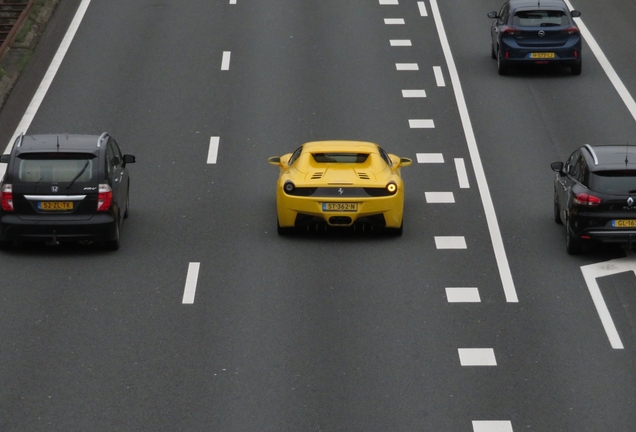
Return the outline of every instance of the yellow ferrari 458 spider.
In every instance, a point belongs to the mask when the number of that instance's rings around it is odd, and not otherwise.
[[[267,162],[280,168],[280,173],[277,188],[278,233],[284,235],[299,227],[345,226],[382,228],[395,235],[401,235],[403,228],[404,187],[400,172],[401,167],[410,165],[412,160],[387,153],[377,144],[359,141],[317,141],[307,143],[299,147],[295,152],[278,157],[270,157]]]

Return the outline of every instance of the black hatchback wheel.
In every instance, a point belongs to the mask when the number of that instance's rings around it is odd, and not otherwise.
[[[554,198],[554,219],[557,224],[562,224],[562,221],[560,215],[560,210],[558,202],[558,200],[556,192],[555,191]]]
[[[568,254],[573,255],[579,254],[581,251],[581,241],[579,237],[573,234],[570,228],[570,222],[568,218],[566,221],[566,249]]]

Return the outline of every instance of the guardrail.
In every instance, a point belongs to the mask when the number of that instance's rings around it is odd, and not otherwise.
[[[5,55],[12,44],[17,34],[18,30],[28,15],[35,0],[0,0],[0,62]]]

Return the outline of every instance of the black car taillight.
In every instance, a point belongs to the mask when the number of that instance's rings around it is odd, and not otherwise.
[[[583,193],[575,194],[573,198],[573,203],[577,205],[592,206],[597,206],[602,202],[601,198],[589,194]]]
[[[112,188],[107,184],[99,184],[98,195],[97,211],[107,211],[110,207],[112,203]],[[3,203],[4,205],[4,200]]]
[[[0,198],[3,210],[6,211],[10,211],[10,212],[14,211],[13,199],[12,190],[12,184],[4,184],[0,193]]]

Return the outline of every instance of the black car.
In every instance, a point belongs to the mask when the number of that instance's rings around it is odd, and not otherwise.
[[[568,254],[580,253],[583,242],[593,240],[604,242],[627,243],[633,245],[636,240],[636,146],[614,145],[598,146],[584,145],[575,151],[566,162],[554,162],[551,166],[553,171],[557,172],[554,183],[554,218],[557,223],[566,225],[566,242]]]
[[[53,244],[63,241],[101,242],[109,249],[118,250],[120,241],[120,223],[128,216],[130,179],[126,165],[135,162],[134,155],[122,154],[116,141],[106,132],[100,136],[80,135],[20,135],[16,140],[10,154],[1,155],[0,162],[8,164],[0,186],[0,248],[6,249],[17,241],[44,241]]]
[[[581,16],[580,12],[575,10],[570,11],[563,0],[510,0],[505,2],[499,12],[494,11],[487,13],[488,17],[494,19],[491,26],[491,57],[498,60],[498,71],[500,75],[507,74],[511,66],[518,65],[539,64],[537,65],[557,64],[569,66],[572,74],[579,75],[582,70],[581,48],[582,42],[579,29],[572,18]]]

